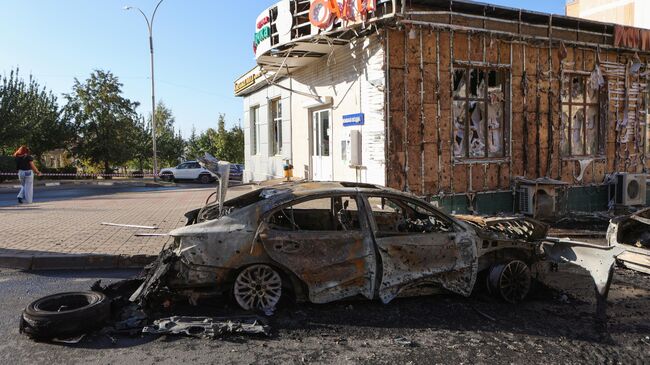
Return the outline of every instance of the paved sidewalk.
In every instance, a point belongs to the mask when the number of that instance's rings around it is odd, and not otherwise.
[[[135,233],[166,233],[185,224],[184,213],[202,206],[214,188],[198,189],[157,190],[153,191],[120,193],[74,199],[0,208],[0,266],[18,269],[109,268],[126,267],[142,267],[158,254],[163,246],[171,241],[171,237],[135,237]],[[101,226],[102,222],[148,226],[158,226],[158,231],[107,226]],[[251,191],[251,186],[231,187],[229,197]]]

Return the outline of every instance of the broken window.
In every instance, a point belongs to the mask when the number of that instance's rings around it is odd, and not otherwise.
[[[566,74],[562,81],[562,117],[561,152],[563,156],[596,156],[604,149],[604,139],[600,135],[600,86],[589,81],[589,75]]]
[[[422,234],[438,232],[453,232],[453,224],[439,213],[413,202],[401,199],[390,197],[375,196],[367,198],[369,203],[379,236]]]
[[[505,117],[507,77],[506,71],[486,68],[457,68],[454,73],[454,100],[453,104],[454,150],[454,156],[458,158],[474,158],[505,157]]]
[[[642,120],[645,121],[645,150],[646,158],[650,157],[650,99],[650,91],[646,91],[643,100],[643,105],[641,109],[643,115]]]
[[[300,231],[339,231],[360,230],[359,212],[355,197],[349,196],[332,197],[312,199],[293,204],[280,209],[271,214],[268,221],[274,230]]]
[[[271,108],[271,130],[272,142],[271,155],[280,155],[282,152],[283,141],[282,128],[282,103],[280,99],[272,100],[270,104]]]

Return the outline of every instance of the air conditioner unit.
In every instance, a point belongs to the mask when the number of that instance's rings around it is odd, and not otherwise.
[[[557,192],[556,191],[555,186],[543,185],[521,185],[519,191],[519,212],[536,218],[551,218],[555,216],[557,212],[556,205]]]
[[[638,206],[646,204],[647,188],[647,176],[644,174],[634,174],[620,173],[615,175],[614,186],[615,191],[614,196],[615,204],[625,206]]]

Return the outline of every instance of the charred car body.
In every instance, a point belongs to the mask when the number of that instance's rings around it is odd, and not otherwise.
[[[613,247],[618,247],[626,251],[617,256],[617,260],[624,266],[629,268],[646,274],[650,274],[650,207],[633,214],[616,218],[611,221],[607,235],[608,243]]]
[[[540,276],[551,263],[572,263],[586,268],[594,279],[599,293],[605,297],[609,287],[616,249],[548,238],[546,225],[527,218],[484,218],[450,216],[412,195],[375,185],[331,182],[306,182],[274,186],[254,191],[221,204],[214,203],[188,213],[188,225],[171,232],[175,243],[165,249],[131,300],[142,303],[164,294],[185,296],[194,302],[202,297],[219,295],[232,296],[242,309],[269,311],[289,292],[299,301],[325,303],[357,296],[389,302],[397,296],[425,295],[441,288],[468,297],[483,276],[490,291],[508,302],[519,302],[529,293],[532,279]]]

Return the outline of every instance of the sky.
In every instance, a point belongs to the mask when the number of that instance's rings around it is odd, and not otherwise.
[[[138,112],[149,115],[151,107],[150,66],[147,27],[144,19],[139,12],[122,10],[127,5],[141,8],[147,14],[151,14],[158,0],[0,0],[3,16],[0,25],[0,73],[5,75],[18,66],[22,76],[33,75],[36,80],[59,96],[59,103],[64,104],[63,94],[71,92],[75,77],[83,82],[95,68],[110,71],[123,83],[124,96],[141,103]],[[225,113],[228,126],[238,125],[243,114],[243,101],[233,95],[234,80],[255,66],[252,48],[255,21],[259,13],[279,0],[164,0],[157,13],[154,24],[156,98],[171,108],[184,137],[188,137],[193,127],[199,132],[216,127],[218,114]],[[558,14],[564,14],[565,0],[490,0],[485,2],[512,7]]]

